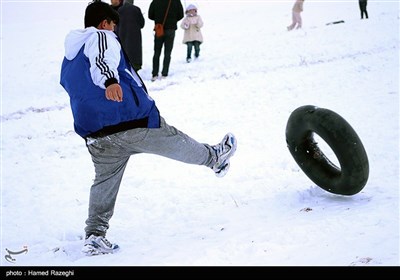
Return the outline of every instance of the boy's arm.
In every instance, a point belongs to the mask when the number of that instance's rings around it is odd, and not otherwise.
[[[111,84],[119,82],[118,70],[117,69],[121,58],[120,53],[121,48],[118,41],[113,35],[108,33],[100,30],[95,33],[89,39],[86,43],[84,53],[88,58],[90,62],[90,73],[94,84],[104,89]]]
[[[84,53],[88,57],[90,64],[90,72],[93,83],[101,88],[105,89],[105,94],[107,99],[115,101],[122,101],[122,90],[119,84],[118,66],[121,58],[120,55],[121,47],[114,34],[99,30],[91,36],[85,45]]]

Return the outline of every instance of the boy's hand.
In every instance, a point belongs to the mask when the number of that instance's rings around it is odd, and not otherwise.
[[[106,98],[109,100],[120,102],[122,102],[123,93],[122,90],[121,86],[117,83],[113,84],[112,84],[107,87],[106,90],[105,95],[106,93]]]

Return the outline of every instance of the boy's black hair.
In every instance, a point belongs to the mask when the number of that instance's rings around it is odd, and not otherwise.
[[[119,15],[117,11],[112,8],[112,6],[104,2],[97,0],[96,0],[89,3],[85,11],[84,24],[85,28],[90,27],[97,27],[103,20],[114,21],[117,25],[119,21]]]

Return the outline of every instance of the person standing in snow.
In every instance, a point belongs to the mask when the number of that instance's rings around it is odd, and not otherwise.
[[[141,30],[145,25],[145,20],[140,8],[134,5],[133,4],[133,0],[111,0],[111,4],[114,9],[119,13],[119,22],[115,30],[116,33],[121,40],[121,44],[125,51],[132,65],[137,72],[142,68],[143,59],[142,58],[142,35]]]
[[[359,0],[359,6],[361,15],[361,19],[363,19],[365,14],[365,18],[368,19],[367,4],[367,0]]]
[[[93,1],[86,7],[84,19],[85,28],[71,31],[65,38],[65,56],[61,65],[60,83],[69,95],[75,132],[83,138],[94,165],[95,177],[90,190],[88,213],[85,230],[86,235],[82,251],[87,255],[97,255],[117,252],[120,248],[117,244],[109,242],[106,236],[110,220],[113,215],[117,196],[125,169],[130,156],[142,153],[158,155],[189,164],[201,165],[212,169],[217,177],[225,176],[230,166],[230,159],[237,149],[237,141],[233,134],[227,133],[219,144],[213,145],[201,143],[168,124],[160,114],[154,100],[150,97],[142,80],[131,66],[122,49],[114,29],[119,20],[119,14],[108,4],[101,1]]]
[[[292,8],[292,24],[288,26],[287,25],[287,30],[290,31],[294,29],[294,28],[298,29],[302,28],[302,21],[301,14],[303,11],[303,6],[304,0],[296,0]]]
[[[202,26],[203,28],[203,22],[201,16],[197,12],[197,7],[191,3],[186,9],[185,13],[186,15],[182,21],[180,26],[184,31],[183,43],[187,45],[187,51],[186,60],[189,64],[191,61],[191,57],[193,46],[194,48],[194,54],[195,58],[198,58],[200,54],[200,46],[203,42],[203,37],[201,31]]]
[[[155,24],[160,24],[164,22],[164,35],[160,37],[154,36],[154,53],[152,63],[152,76],[151,81],[155,82],[158,78],[160,66],[159,64],[162,49],[164,48],[164,58],[160,77],[165,78],[168,76],[172,52],[177,28],[177,24],[184,16],[183,7],[180,0],[153,0],[150,4],[148,12],[148,18],[154,21]]]

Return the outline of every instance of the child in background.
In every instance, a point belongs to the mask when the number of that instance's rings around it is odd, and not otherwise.
[[[193,46],[194,48],[194,52],[195,58],[198,58],[200,53],[200,45],[203,41],[203,37],[200,29],[203,27],[203,22],[201,17],[197,13],[197,7],[191,3],[186,9],[185,13],[186,15],[182,21],[180,26],[184,31],[183,43],[187,45],[187,53],[186,60],[189,64],[191,61],[191,57]]]

